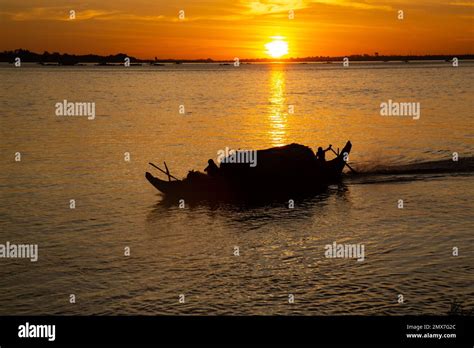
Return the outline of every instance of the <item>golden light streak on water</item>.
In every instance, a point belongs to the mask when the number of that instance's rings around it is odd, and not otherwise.
[[[269,101],[269,121],[270,129],[268,132],[271,142],[273,146],[281,146],[287,144],[287,110],[285,92],[285,73],[281,66],[275,65],[270,72],[270,83],[269,87],[270,92]]]

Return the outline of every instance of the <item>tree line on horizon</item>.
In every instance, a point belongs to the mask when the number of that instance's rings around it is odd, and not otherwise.
[[[81,63],[118,64],[123,63],[126,58],[129,58],[131,63],[151,63],[155,62],[160,63],[202,63],[225,62],[233,62],[233,59],[227,60],[214,60],[210,58],[204,59],[159,59],[155,57],[155,60],[145,59],[141,59],[122,53],[106,56],[94,54],[77,55],[57,52],[52,53],[45,51],[41,54],[22,49],[15,49],[17,50],[4,51],[0,53],[0,62],[6,62],[13,63],[16,58],[20,58],[22,62],[43,63],[55,63],[61,65],[73,65]],[[244,59],[240,59],[240,62],[271,62],[275,61],[288,62],[322,62],[341,61],[345,58],[349,58],[350,61],[398,61],[421,60],[441,60],[450,61],[455,57],[461,60],[470,59],[474,59],[474,54],[446,55],[379,55],[377,52],[372,55],[367,54],[343,56],[318,56],[276,59],[266,58]]]

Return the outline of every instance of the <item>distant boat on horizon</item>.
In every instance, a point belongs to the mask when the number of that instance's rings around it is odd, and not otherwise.
[[[44,66],[59,66],[60,64],[56,62],[54,63],[38,62],[37,64]]]
[[[94,65],[97,66],[116,66],[116,64],[111,64],[107,62],[100,62]]]

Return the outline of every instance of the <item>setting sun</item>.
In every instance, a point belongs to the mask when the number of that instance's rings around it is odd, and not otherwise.
[[[288,43],[284,41],[283,41],[281,37],[274,37],[274,40],[266,44],[265,43],[266,53],[269,55],[274,58],[279,58],[287,54],[288,54]]]

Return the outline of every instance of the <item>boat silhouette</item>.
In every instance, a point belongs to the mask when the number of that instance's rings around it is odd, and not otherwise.
[[[148,172],[144,175],[151,185],[168,197],[183,199],[198,199],[219,200],[238,199],[289,198],[312,195],[322,192],[330,185],[340,181],[344,167],[348,165],[346,161],[353,145],[348,141],[340,153],[336,153],[336,158],[324,162],[316,159],[314,152],[307,146],[296,144],[256,151],[257,160],[255,167],[250,163],[236,163],[231,161],[231,156],[225,157],[213,173],[205,174],[198,171],[190,171],[185,179],[179,179],[171,175],[166,164],[164,170],[151,163],[156,168],[168,176],[168,180],[162,180]],[[241,149],[234,154],[242,153]]]

